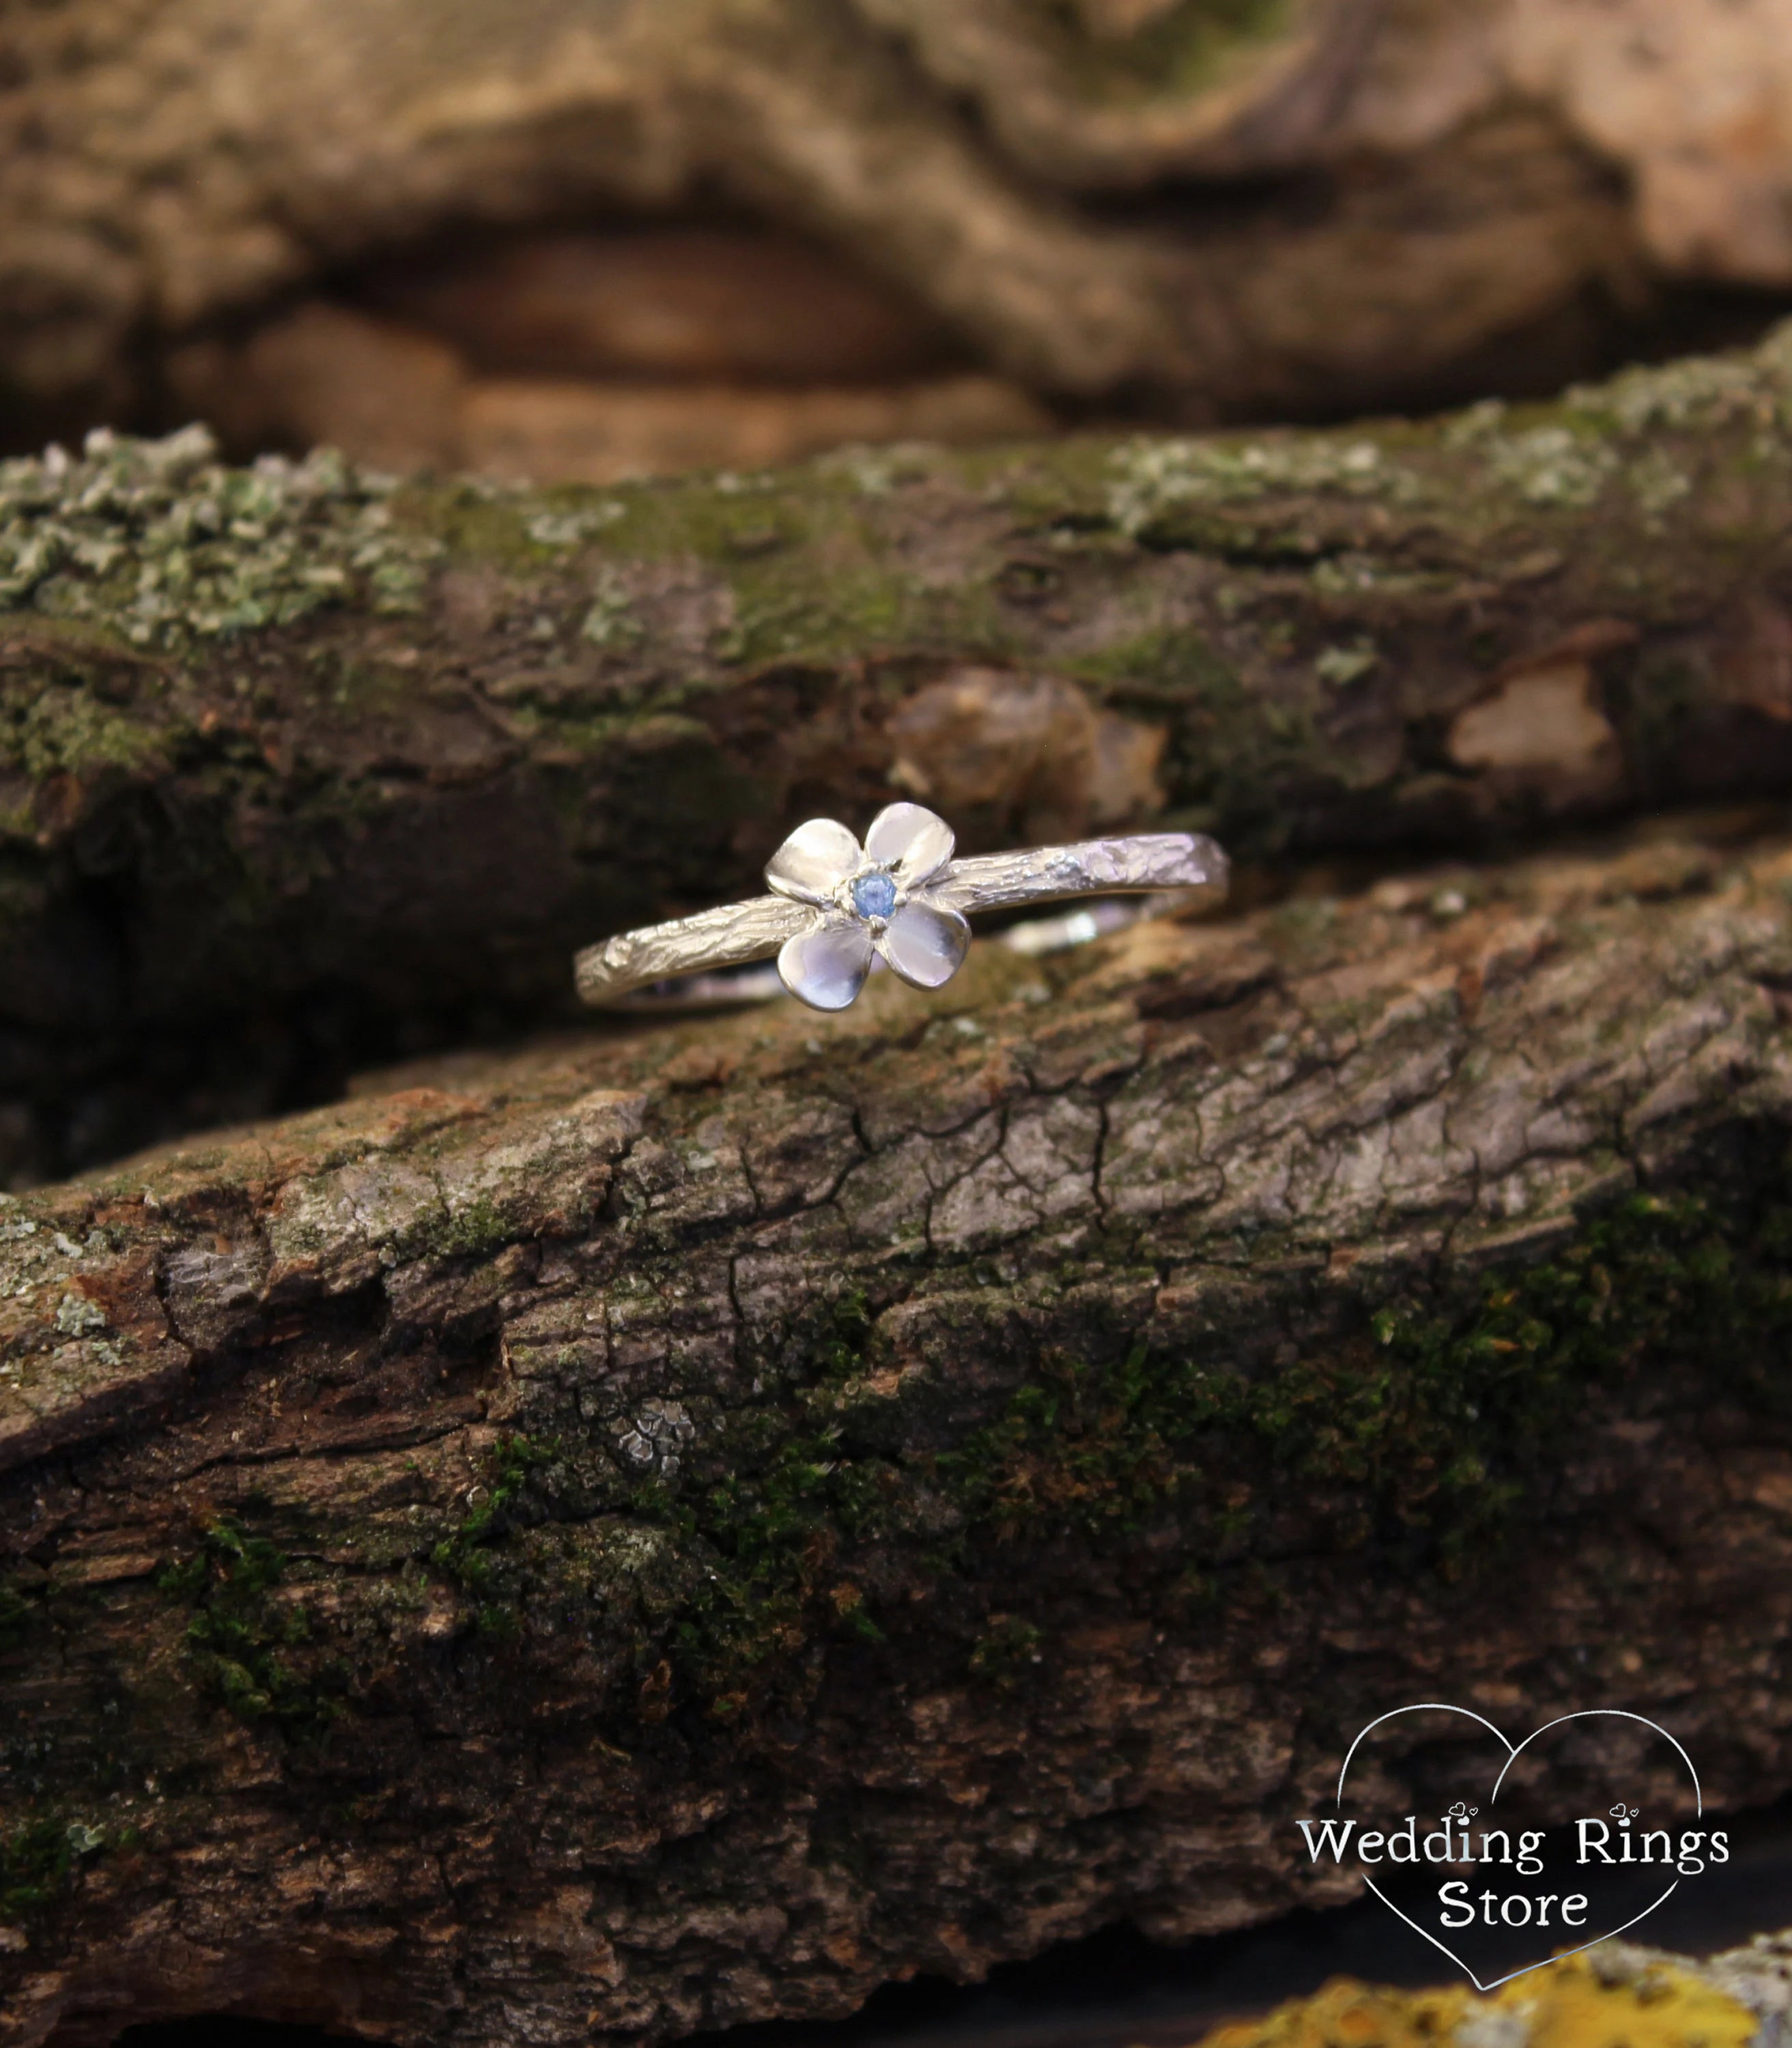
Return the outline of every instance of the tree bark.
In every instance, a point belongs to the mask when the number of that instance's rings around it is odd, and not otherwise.
[[[774,474],[536,495],[453,482],[381,487],[319,456],[298,468],[219,469],[196,435],[0,471],[0,1162],[15,1187],[192,1127],[324,1100],[358,1066],[539,1024],[569,1003],[572,951],[612,931],[747,892],[785,829],[819,810],[859,820],[898,788],[926,797],[976,851],[1162,817],[1214,832],[1242,862],[1488,844],[1649,805],[1777,796],[1792,771],[1787,341],[1635,374],[1550,408],[1340,432],[1131,443],[1075,440],[977,456],[886,452]]]
[[[145,403],[145,360],[212,323],[236,321],[405,247],[538,225],[745,208],[880,270],[952,327],[985,365],[1075,401],[1148,395],[1193,418],[1414,403],[1441,379],[1468,391],[1491,361],[1522,383],[1534,354],[1587,363],[1658,279],[1792,285],[1792,107],[1784,1],[1625,0],[1593,10],[1565,0],[1303,0],[1253,8],[1187,3],[1042,9],[1008,0],[549,0],[495,17],[480,1],[316,0],[254,10],[188,0],[145,14],[115,0],[75,0],[53,10],[14,10],[0,38],[0,392],[115,421]]]
[[[560,1044],[154,1157],[0,1208],[0,1542],[6,1729],[0,1747],[0,2041],[103,2042],[124,2019],[224,2008],[432,2045],[657,2038],[757,2017],[841,2012],[881,1980],[919,1970],[960,1976],[1122,1917],[1166,1936],[1230,1927],[1336,1895],[1295,1835],[1359,1726],[1414,1699],[1460,1699],[1516,1725],[1598,1703],[1661,1720],[1697,1758],[1709,1809],[1770,1799],[1792,1782],[1787,1134],[1792,1122],[1792,848],[1652,836],[1620,851],[1422,875],[1206,927],[1159,922],[1044,960],[986,944],[935,997],[878,980],[843,1018],[780,1010]],[[1437,1744],[1390,1754],[1415,1801],[1461,1797],[1463,1763]]]

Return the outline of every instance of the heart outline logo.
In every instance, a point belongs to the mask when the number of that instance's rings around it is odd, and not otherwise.
[[[1676,1738],[1648,1718],[1623,1709],[1593,1708],[1558,1716],[1514,1744],[1497,1726],[1478,1713],[1449,1703],[1429,1702],[1393,1709],[1367,1724],[1353,1740],[1340,1767],[1336,1798],[1340,1809],[1350,1764],[1361,1744],[1375,1728],[1405,1714],[1433,1711],[1458,1714],[1474,1721],[1495,1736],[1508,1753],[1489,1797],[1490,1807],[1496,1801],[1508,1773],[1526,1747],[1551,1730],[1578,1720],[1604,1717],[1624,1719],[1642,1725],[1670,1744],[1685,1764],[1694,1789],[1697,1816],[1703,1817],[1702,1788],[1691,1758]],[[1444,1942],[1415,1921],[1382,1891],[1366,1871],[1364,1883],[1389,1910],[1461,1969],[1477,1991],[1485,1994],[1505,1983],[1616,1937],[1653,1914],[1679,1887],[1678,1875],[1654,1901],[1616,1928],[1607,1930],[1576,1946],[1484,1982]]]

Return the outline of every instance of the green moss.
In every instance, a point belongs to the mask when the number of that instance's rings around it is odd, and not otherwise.
[[[1456,1579],[1533,1527],[1577,1429],[1601,1394],[1619,1400],[1643,1374],[1666,1399],[1677,1376],[1702,1400],[1729,1397],[1753,1414],[1792,1415],[1792,1177],[1778,1169],[1769,1194],[1639,1195],[1588,1220],[1548,1261],[1521,1270],[1460,1272],[1436,1289],[1357,1301],[1345,1324],[1301,1341],[1293,1360],[1251,1367],[1255,1311],[1193,1350],[1155,1352],[1107,1330],[1038,1360],[994,1419],[937,1452],[884,1449],[853,1420],[863,1338],[815,1330],[807,1352],[813,1391],[796,1410],[757,1411],[729,1437],[724,1476],[685,1495],[660,1484],[637,1491],[634,1512],[669,1530],[679,1552],[706,1568],[674,1631],[675,1660],[688,1689],[734,1712],[768,1670],[806,1642],[844,1632],[871,1640],[893,1623],[875,1592],[888,1545],[927,1552],[936,1573],[968,1587],[1026,1572],[1026,1557],[1068,1538],[1096,1553],[1160,1557],[1162,1600],[1180,1608],[1211,1603],[1228,1571],[1247,1570],[1256,1532],[1294,1511],[1319,1518],[1329,1548],[1379,1559],[1410,1577]],[[968,1650],[972,1670],[993,1682],[1013,1682],[1034,1654],[1036,1621],[1010,1615],[988,1624]]]
[[[0,1581],[0,1649],[21,1638],[42,1619],[42,1601],[33,1598],[14,1581]]]
[[[708,573],[726,594],[731,617],[714,642],[716,655],[728,664],[839,663],[884,645],[948,634],[956,644],[1005,638],[999,609],[975,581],[960,588],[936,588],[908,572],[864,510],[908,467],[899,455],[838,456],[777,474],[685,477],[554,496],[552,512],[526,515],[521,508],[483,506],[475,524],[463,510],[448,525],[431,510],[432,529],[459,549],[512,557],[520,534],[540,564],[557,560],[584,582],[581,635],[608,652],[625,652],[641,638],[632,580],[619,564],[668,564]],[[680,677],[653,707],[661,710],[696,685]],[[867,464],[890,471],[866,474]],[[493,522],[508,521],[501,537]]]
[[[35,783],[42,784],[63,773],[87,778],[108,768],[130,773],[147,769],[160,758],[159,738],[138,715],[104,703],[79,676],[80,655],[71,650],[63,673],[46,681],[40,674],[0,684],[0,759],[18,768]]]
[[[868,1297],[863,1287],[854,1287],[825,1304],[816,1322],[809,1353],[822,1386],[839,1388],[849,1383],[861,1366],[873,1326]]]
[[[72,1889],[82,1862],[110,1847],[125,1846],[134,1831],[109,1829],[56,1813],[41,1813],[10,1827],[0,1826],[0,1922],[28,1922],[42,1914]]]
[[[729,1476],[708,1491],[692,1517],[693,1530],[724,1562],[681,1633],[681,1646],[700,1667],[758,1663],[767,1651],[805,1634],[815,1596],[824,1592],[828,1608],[858,1636],[875,1640],[880,1634],[840,1553],[844,1547],[884,1526],[887,1507],[874,1461],[841,1457],[839,1429],[826,1427],[784,1437],[758,1469]]]
[[[299,1676],[288,1654],[309,1640],[311,1619],[303,1605],[271,1597],[285,1575],[288,1559],[270,1541],[221,1519],[204,1530],[198,1547],[184,1559],[171,1561],[157,1576],[157,1588],[192,1610],[185,1635],[189,1657],[203,1688],[238,1718],[250,1724],[272,1721],[289,1733],[314,1732],[336,1716],[342,1704],[331,1690]]]
[[[1437,1294],[1364,1305],[1357,1327],[1260,1374],[1235,1370],[1231,1334],[1198,1354],[1155,1355],[1138,1346],[1114,1363],[1059,1360],[1014,1395],[1003,1418],[940,1460],[971,1524],[1008,1541],[1069,1530],[1095,1544],[1133,1540],[1169,1513],[1197,1569],[1232,1549],[1249,1523],[1243,1507],[1297,1500],[1324,1504],[1339,1536],[1449,1575],[1528,1526],[1594,1390],[1616,1390],[1644,1367],[1690,1371],[1713,1397],[1721,1389],[1757,1414],[1792,1415],[1792,1375],[1784,1362],[1792,1329],[1792,1188],[1783,1173],[1768,1201],[1638,1195],[1588,1222],[1554,1258],[1526,1270],[1458,1277]]]
[[[1177,821],[1186,828],[1212,828],[1223,819],[1232,851],[1255,856],[1275,850],[1285,837],[1291,811],[1282,794],[1292,783],[1308,784],[1329,767],[1340,779],[1348,780],[1348,763],[1333,758],[1316,730],[1309,707],[1276,702],[1246,685],[1207,636],[1180,626],[1143,634],[1071,666],[1072,672],[1119,703],[1173,709],[1164,773],[1177,799]]]
[[[1196,1340],[1153,1348],[1112,1309],[1078,1309],[1079,1269],[1036,1283],[1053,1341],[1016,1352],[1015,1302],[1000,1282],[938,1298],[939,1341],[976,1372],[894,1371],[867,1296],[848,1293],[758,1338],[752,1401],[716,1405],[688,1389],[696,1433],[652,1472],[630,1473],[612,1456],[615,1418],[563,1437],[506,1434],[488,1455],[482,1489],[428,1554],[429,1569],[458,1587],[495,1674],[581,1630],[619,1679],[600,1714],[653,1723],[684,1707],[729,1721],[812,1681],[819,1645],[918,1654],[998,1689],[1023,1685],[1044,1650],[1069,1558],[1080,1581],[1103,1558],[1143,1612],[1177,1619],[1274,1592],[1270,1558],[1296,1527],[1314,1551],[1421,1586],[1465,1581],[1561,1509],[1552,1491],[1587,1418],[1605,1410],[1638,1418],[1724,1404],[1753,1418],[1792,1418],[1792,1173],[1777,1135],[1711,1166],[1699,1193],[1638,1195],[1582,1220],[1538,1263],[1456,1268],[1360,1290],[1278,1278],[1273,1327],[1247,1266],[1215,1280],[1210,1325]],[[289,1567],[273,1543],[219,1522],[159,1582],[188,1612],[188,1650],[206,1691],[244,1720],[301,1736],[323,1728],[343,1704],[302,1610],[279,1596]]]
[[[488,1596],[495,1590],[496,1563],[491,1546],[505,1534],[505,1515],[520,1495],[532,1471],[553,1462],[560,1449],[557,1440],[538,1440],[518,1433],[502,1437],[489,1457],[487,1484],[452,1534],[433,1546],[431,1565],[482,1599],[475,1619],[481,1633],[499,1640],[517,1633],[517,1617],[499,1600]]]
[[[482,1195],[451,1211],[444,1225],[432,1235],[430,1249],[440,1256],[477,1256],[506,1244],[515,1235],[515,1225],[498,1203],[487,1196]]]
[[[992,1615],[969,1655],[969,1669],[974,1675],[1002,1690],[1013,1690],[1043,1662],[1044,1631],[1035,1625],[1014,1614]]]
[[[840,1409],[851,1407],[872,1323],[864,1294],[854,1290],[816,1307],[782,1345],[796,1390],[793,1405],[757,1406],[732,1419],[723,1468],[708,1484],[684,1491],[657,1476],[631,1488],[631,1514],[669,1532],[677,1553],[700,1567],[689,1579],[672,1632],[672,1647],[681,1678],[724,1716],[738,1709],[765,1668],[817,1634],[840,1633],[868,1643],[883,1636],[846,1553],[891,1531],[890,1473],[879,1459],[843,1454]]]
[[[422,535],[448,556],[482,561],[520,575],[540,575],[603,529],[606,520],[594,493],[573,489],[530,492],[483,479],[461,477],[432,487],[407,487],[393,499],[393,512],[404,527]]]

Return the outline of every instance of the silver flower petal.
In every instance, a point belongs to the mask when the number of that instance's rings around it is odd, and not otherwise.
[[[866,837],[866,852],[873,861],[894,868],[900,884],[911,890],[937,873],[952,856],[955,834],[941,817],[923,806],[904,801],[887,805],[872,822]]]
[[[873,956],[873,942],[868,925],[858,920],[834,917],[785,941],[778,956],[778,970],[787,990],[817,1010],[836,1011],[849,1007],[857,997],[869,973]]]
[[[813,819],[793,831],[767,863],[763,873],[769,886],[785,897],[824,907],[832,903],[837,884],[859,867],[862,856],[858,840],[845,826],[829,819]]]
[[[913,900],[896,909],[876,944],[890,967],[904,980],[921,988],[937,988],[950,979],[962,963],[971,941],[971,929],[965,918],[956,911]]]

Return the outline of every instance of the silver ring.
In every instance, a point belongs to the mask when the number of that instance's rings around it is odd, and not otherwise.
[[[952,830],[929,809],[900,801],[880,811],[861,843],[847,827],[829,819],[813,819],[791,832],[763,871],[773,894],[616,936],[580,952],[575,962],[578,994],[588,1005],[611,1006],[644,988],[775,956],[782,987],[814,1009],[837,1012],[851,1005],[878,960],[915,987],[941,987],[963,964],[972,937],[966,913],[1019,907],[1074,896],[1176,890],[1220,900],[1228,888],[1228,859],[1216,842],[1200,834],[1160,833],[1089,840],[1061,846],[955,859]]]

